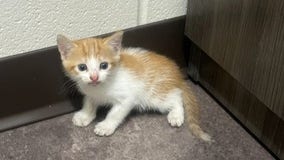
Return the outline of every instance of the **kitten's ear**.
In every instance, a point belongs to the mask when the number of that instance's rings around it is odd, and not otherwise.
[[[70,54],[70,50],[74,47],[76,46],[72,43],[72,41],[68,39],[68,38],[64,36],[59,34],[58,36],[57,34],[57,42],[59,53],[60,51],[61,59],[63,60],[67,58],[68,54]]]
[[[111,47],[114,51],[118,52],[122,47],[122,42],[123,34],[124,32],[122,31],[120,31],[115,33],[109,37],[105,38],[105,43]]]

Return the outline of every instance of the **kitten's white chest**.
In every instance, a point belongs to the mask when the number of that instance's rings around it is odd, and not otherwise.
[[[79,85],[80,89],[85,95],[90,97],[94,99],[97,102],[101,104],[112,103],[110,104],[119,103],[124,100],[133,97],[137,97],[139,93],[143,92],[143,83],[135,78],[135,76],[130,73],[130,72],[122,70],[121,70],[117,72],[115,76],[109,77],[109,79],[105,82],[96,86],[86,85]]]

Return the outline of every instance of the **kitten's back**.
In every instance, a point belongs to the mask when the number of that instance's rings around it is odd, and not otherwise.
[[[164,56],[151,51],[145,50],[138,48],[127,48],[123,50],[122,49],[121,56],[121,62],[120,62],[122,66],[134,72],[138,77],[139,78],[145,81],[150,85],[156,85],[161,86],[161,83],[164,83],[164,88],[168,90],[168,89],[172,89],[178,87],[178,88],[182,87],[182,86],[184,82],[183,76],[175,62],[168,58]]]

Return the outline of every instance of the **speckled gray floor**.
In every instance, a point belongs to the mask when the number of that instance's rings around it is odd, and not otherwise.
[[[139,114],[131,117],[110,137],[97,137],[93,132],[95,122],[85,128],[80,128],[73,126],[71,122],[72,114],[67,115],[44,121],[16,129],[0,133],[0,160],[10,159],[27,160],[58,160],[62,159],[87,160],[91,159],[94,160],[221,160],[225,159],[232,160],[268,160],[273,159],[254,139],[222,110],[220,106],[199,87],[190,83],[196,92],[201,105],[202,118],[201,122],[204,129],[211,134],[215,142],[211,144],[205,143],[193,137],[185,126],[181,128],[172,128],[167,124],[166,116],[155,114]]]

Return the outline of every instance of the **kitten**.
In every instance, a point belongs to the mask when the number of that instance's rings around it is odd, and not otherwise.
[[[167,119],[170,125],[174,127],[180,127],[184,122],[184,112],[186,112],[189,125],[194,135],[206,141],[210,141],[210,136],[201,130],[198,122],[199,110],[196,100],[190,88],[184,79],[177,65],[169,59],[153,52],[138,48],[122,48],[122,43],[123,32],[118,32],[109,37],[103,38],[90,38],[74,41],[72,41],[62,35],[57,36],[58,47],[66,74],[77,83],[79,91],[85,94],[83,108],[74,114],[72,121],[77,126],[88,126],[95,118],[97,109],[99,105],[112,105],[110,110],[105,119],[96,125],[94,131],[99,136],[110,136],[122,122],[132,109],[145,110],[157,110],[163,113],[167,113]]]

